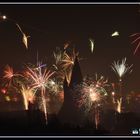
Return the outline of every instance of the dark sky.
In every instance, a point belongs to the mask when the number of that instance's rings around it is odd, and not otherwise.
[[[140,67],[140,48],[134,57],[133,55],[134,47],[131,44],[132,39],[128,36],[136,32],[140,32],[140,20],[139,5],[0,5],[0,13],[7,15],[8,18],[13,19],[19,24],[25,33],[31,36],[29,40],[29,50],[27,51],[24,46],[21,39],[21,34],[18,30],[15,25],[13,21],[0,22],[0,69],[2,69],[7,63],[12,65],[18,69],[23,62],[29,62],[36,63],[36,54],[38,49],[40,60],[50,59],[52,55],[53,50],[57,47],[63,47],[64,42],[70,41],[72,45],[76,47],[79,52],[81,57],[86,59],[80,62],[83,74],[93,74],[96,72],[104,75],[109,78],[110,81],[116,80],[117,78],[110,68],[110,64],[115,60],[121,59],[127,56],[128,64],[134,63],[133,73],[130,75],[125,77],[125,84],[129,90],[140,91],[140,73],[139,75]],[[89,38],[93,38],[95,41],[95,49],[93,55],[90,51],[89,42]],[[114,31],[118,31],[121,35],[117,37],[111,37],[111,35]]]

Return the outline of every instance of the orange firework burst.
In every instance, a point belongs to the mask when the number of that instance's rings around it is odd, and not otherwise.
[[[3,78],[9,80],[11,80],[14,75],[13,68],[8,65],[7,64],[4,70],[4,74]]]
[[[63,79],[66,77],[67,82],[70,83],[71,78],[72,70],[76,56],[78,56],[79,53],[75,51],[74,47],[71,52],[70,50],[69,53],[66,49],[68,48],[66,47],[65,46],[64,50],[60,50],[60,48],[56,48],[56,52],[54,52],[55,64],[53,66],[59,75],[61,74],[61,79],[65,80]]]
[[[61,66],[65,69],[68,69],[70,67],[71,68],[74,64],[74,63],[76,56],[78,56],[79,53],[74,50],[76,49],[73,49],[71,54],[69,55],[65,50],[63,57],[62,61],[61,61],[63,65]]]
[[[8,88],[11,84],[12,82],[13,84],[14,77],[23,77],[23,75],[19,73],[14,73],[13,68],[11,66],[7,65],[6,66],[4,70],[4,73],[3,78],[7,83],[8,81]]]

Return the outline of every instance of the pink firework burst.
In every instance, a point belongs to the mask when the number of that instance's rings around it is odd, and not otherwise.
[[[132,44],[137,43],[137,45],[136,46],[133,54],[135,55],[137,51],[140,46],[140,33],[135,33],[129,36],[134,38],[134,40],[130,43]]]
[[[27,69],[26,73],[28,78],[32,81],[30,87],[32,89],[40,90],[41,91],[41,95],[42,101],[43,109],[45,116],[46,122],[47,124],[47,115],[46,100],[46,95],[45,97],[46,91],[46,86],[50,77],[55,73],[53,72],[52,72],[46,68],[44,70],[42,66],[41,68],[39,65],[38,69],[33,69],[29,67],[27,67]]]

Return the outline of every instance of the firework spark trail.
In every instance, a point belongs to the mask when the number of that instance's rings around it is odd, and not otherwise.
[[[107,78],[106,80],[104,76],[100,76],[100,77],[99,79],[97,74],[95,74],[95,78],[96,76],[95,81],[96,82],[94,82],[96,86],[97,87],[101,87],[99,88],[109,86],[109,84],[107,84],[108,82]]]
[[[122,108],[121,110],[122,106],[122,98],[121,98],[117,100],[117,112],[120,113],[122,112]]]
[[[136,38],[134,41],[133,40],[131,44],[135,43],[136,42],[140,39],[140,37]]]
[[[31,36],[26,36],[26,34],[24,33],[19,25],[19,24],[16,23],[16,25],[22,34],[23,36],[22,40],[26,48],[27,50],[28,48],[28,38]]]
[[[119,32],[118,31],[114,31],[116,32],[112,33],[111,37],[112,35],[112,37],[117,36],[119,36]]]
[[[135,55],[140,46],[140,42],[139,42],[134,52],[134,56]]]
[[[41,94],[43,106],[45,116],[46,122],[47,125],[47,114],[46,101],[45,93],[46,93],[45,87],[42,87],[41,90]]]
[[[94,47],[94,40],[93,39],[89,39],[90,43],[90,48],[92,53],[93,53]]]
[[[31,78],[33,83],[31,84],[30,88],[37,89],[37,90],[40,89],[41,91],[41,96],[43,105],[44,115],[45,113],[46,124],[47,122],[47,115],[46,100],[46,95],[45,97],[46,91],[46,84],[47,84],[49,79],[54,73],[47,69],[45,69],[43,73],[42,68],[43,67],[39,67],[39,70],[36,71],[31,69],[30,67],[27,67],[28,73],[27,71],[27,75]]]
[[[29,102],[33,103],[34,98],[34,94],[33,89],[27,88],[23,85],[22,85],[20,90],[21,90],[22,95],[23,97],[25,110],[28,110],[29,104]]]
[[[27,36],[22,30],[18,23],[14,20],[6,17],[6,15],[1,15],[0,18],[2,21],[6,20],[14,22],[14,23],[17,27],[21,33],[23,37],[22,36],[22,41],[24,44],[27,50],[28,48],[28,38],[31,36]]]
[[[140,34],[140,33],[135,33],[129,36],[132,37],[136,35]]]
[[[129,36],[131,37],[135,37],[137,38],[135,39],[130,43],[133,44],[138,42],[137,46],[136,46],[133,54],[135,55],[140,46],[140,36],[136,37],[137,35],[140,35],[140,33],[135,33]]]
[[[22,89],[23,91],[21,91],[22,93],[23,98],[24,102],[25,110],[28,110],[28,102],[27,97],[26,93],[27,95],[26,91],[24,91],[26,89]]]
[[[126,64],[126,58],[122,59],[122,60],[121,64],[119,61],[115,62],[114,60],[114,64],[113,62],[111,66],[112,69],[116,74],[119,78],[120,82],[122,80],[123,76],[127,73],[131,73],[132,71],[132,69],[131,69],[133,65],[133,64],[129,66]]]
[[[68,42],[64,44],[64,50],[66,50],[69,46],[70,44]]]
[[[100,114],[98,108],[96,106],[95,111],[95,124],[97,130],[98,128],[98,126],[100,122]]]

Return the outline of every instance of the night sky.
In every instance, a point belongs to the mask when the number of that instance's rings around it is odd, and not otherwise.
[[[10,21],[0,22],[0,65],[1,73],[3,68],[6,64],[10,64],[16,69],[20,69],[23,63],[31,62],[32,63],[36,63],[36,55],[38,50],[39,55],[39,59],[45,62],[46,60],[50,62],[52,57],[52,52],[57,47],[63,47],[66,42],[71,42],[71,46],[76,48],[79,52],[81,57],[85,59],[80,62],[81,67],[83,75],[87,74],[92,75],[97,72],[98,74],[102,74],[109,78],[109,82],[117,81],[117,77],[112,71],[110,67],[111,63],[115,60],[122,60],[122,58],[127,57],[128,64],[134,64],[133,71],[132,75],[127,75],[124,80],[125,85],[128,92],[132,91],[140,92],[140,85],[139,87],[140,79],[140,48],[137,52],[135,56],[133,56],[133,52],[136,45],[131,45],[132,39],[128,36],[136,32],[140,32],[140,18],[139,5],[92,5],[0,5],[0,12],[5,15],[9,18],[14,20],[20,25],[22,29],[26,34],[31,36],[29,39],[29,48],[30,49],[26,50],[22,42],[22,38],[21,34],[16,27],[14,22]],[[90,45],[89,38],[95,39],[95,48],[93,53],[90,52]],[[121,36],[111,37],[111,35],[114,31],[118,31]]]

